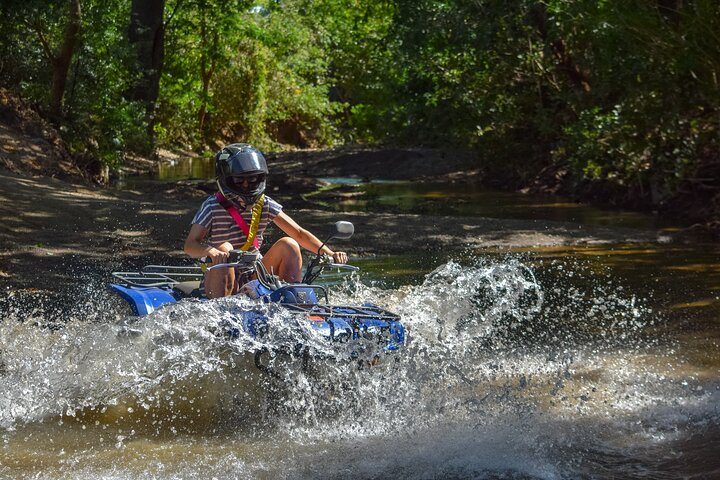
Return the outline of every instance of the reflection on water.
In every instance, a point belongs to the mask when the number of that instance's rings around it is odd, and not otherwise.
[[[658,226],[659,220],[652,215],[618,210],[600,208],[547,196],[529,195],[498,191],[471,184],[394,182],[372,182],[355,185],[355,189],[361,192],[361,195],[339,195],[330,201],[316,200],[318,204],[341,211],[397,211],[409,213],[438,215],[480,216],[497,218],[562,221],[593,225],[642,228],[650,228]],[[328,179],[334,186],[337,179]]]
[[[140,187],[145,187],[149,184],[164,184],[168,182],[183,180],[203,180],[215,178],[214,166],[214,158],[190,157],[164,162],[158,162],[156,165],[157,170],[153,173],[148,175],[142,175],[122,176],[113,183],[115,187],[121,189],[134,189]]]
[[[496,218],[523,219],[538,221],[560,221],[602,226],[643,228],[664,227],[671,228],[678,225],[678,221],[667,223],[653,215],[607,208],[600,208],[580,203],[570,202],[557,197],[534,195],[522,195],[517,193],[499,191],[467,183],[444,183],[440,182],[422,183],[406,181],[388,181],[377,179],[370,181],[356,177],[333,177],[319,179],[320,185],[319,190],[303,197],[316,207],[340,211],[394,211],[421,214],[471,216],[482,216]],[[128,177],[121,180],[121,188],[130,188],[140,183],[214,178],[214,161],[210,158],[188,158],[158,165],[159,170],[151,177]],[[282,192],[274,194],[282,200]]]
[[[159,163],[156,178],[163,181],[169,181],[189,179],[210,179],[215,177],[214,167],[215,167],[213,158],[188,158],[176,161]]]

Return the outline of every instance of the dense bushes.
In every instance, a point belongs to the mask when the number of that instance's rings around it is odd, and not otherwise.
[[[388,142],[413,145],[466,147],[477,152],[478,166],[498,177],[525,184],[540,172],[563,170],[566,184],[608,186],[608,198],[656,206],[696,197],[717,210],[717,182],[706,176],[718,170],[720,133],[720,4],[713,0],[523,0],[505,3],[492,0],[295,0],[253,2],[249,0],[152,0],[163,5],[164,58],[158,98],[149,105],[136,101],[138,78],[153,76],[138,67],[138,50],[127,41],[131,6],[130,0],[6,1],[0,21],[0,82],[36,104],[50,106],[55,64],[67,33],[73,5],[82,7],[82,31],[72,59],[61,113],[48,111],[76,151],[97,156],[110,165],[118,165],[127,149],[142,151],[159,144],[203,150],[231,140],[250,141],[264,148],[323,146],[344,142]]]
[[[397,107],[380,124],[397,126],[390,136],[411,142],[458,143],[477,149],[482,166],[505,177],[512,171],[520,182],[550,167],[567,166],[574,186],[595,182],[609,187],[606,199],[658,207],[693,191],[701,172],[713,171],[720,162],[718,144],[720,137],[720,4],[711,0],[681,1],[572,0],[503,2],[477,1],[399,1],[391,36],[397,74]],[[716,194],[704,197],[720,206],[716,185],[706,177],[703,186]]]

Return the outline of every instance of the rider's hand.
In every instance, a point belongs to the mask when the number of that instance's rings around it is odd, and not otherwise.
[[[333,252],[332,257],[333,257],[333,261],[338,264],[343,264],[347,263],[348,257],[346,253],[347,252]]]
[[[207,256],[211,259],[213,264],[227,263],[227,259],[229,258],[229,253],[218,249],[213,247],[211,247],[207,253]]]

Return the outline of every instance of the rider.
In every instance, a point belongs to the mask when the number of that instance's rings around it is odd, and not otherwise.
[[[287,282],[301,282],[302,259],[300,247],[317,253],[322,243],[316,236],[301,227],[283,211],[281,205],[264,194],[268,170],[265,159],[260,151],[247,144],[236,143],[224,147],[215,156],[215,168],[218,192],[205,200],[193,219],[190,231],[185,241],[184,251],[194,258],[209,257],[213,264],[227,263],[230,250],[237,249],[246,250],[259,249],[263,239],[263,232],[271,221],[289,236],[276,241],[261,259],[267,270]],[[205,271],[204,287],[206,295],[210,298],[218,298],[238,292],[241,286],[249,280],[246,275],[236,275],[235,268],[225,267]],[[322,246],[322,253],[331,256],[336,263],[347,263],[347,254]]]

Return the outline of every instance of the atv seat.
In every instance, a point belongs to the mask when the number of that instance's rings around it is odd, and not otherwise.
[[[181,293],[186,296],[193,297],[197,298],[202,296],[200,288],[200,281],[186,281],[184,282],[180,282],[173,285],[173,289]]]

